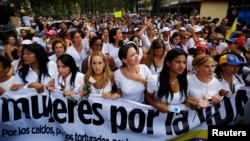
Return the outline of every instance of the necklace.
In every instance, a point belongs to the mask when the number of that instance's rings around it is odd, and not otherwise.
[[[98,84],[98,88],[97,89],[94,85],[95,90],[99,95],[100,93],[100,92],[102,89],[102,84],[101,86],[99,81],[96,83]]]
[[[171,81],[171,83],[173,86],[178,79],[174,79],[176,80]]]

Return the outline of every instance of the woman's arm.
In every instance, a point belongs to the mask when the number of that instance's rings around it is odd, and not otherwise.
[[[170,112],[168,108],[167,107],[167,103],[161,103],[156,101],[154,97],[154,94],[147,92],[146,91],[145,97],[148,103],[152,106],[159,110],[159,111],[163,113],[167,113]]]

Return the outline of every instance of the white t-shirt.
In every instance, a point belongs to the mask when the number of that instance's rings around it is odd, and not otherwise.
[[[117,70],[116,70],[114,74],[115,82],[117,86],[117,88],[120,88],[121,90],[121,97],[126,99],[142,103],[144,102],[144,92],[146,88],[146,87],[143,83],[126,78],[121,72],[120,68]],[[142,64],[139,64],[139,73],[143,78],[147,79],[150,77],[151,73],[149,69],[146,65]]]
[[[157,95],[159,88],[160,84],[159,86],[159,78],[160,74],[158,73],[156,74],[151,75],[151,77],[149,77],[147,85],[147,92],[152,93],[150,94],[154,94],[154,96],[157,100]],[[185,96],[181,97],[181,93],[179,92],[177,92],[173,94],[173,98],[171,100],[171,96],[169,94],[167,101],[165,97],[161,98],[163,99],[159,99],[156,101],[163,102],[169,103],[173,105],[177,105],[182,104],[185,100]]]
[[[53,54],[48,57],[50,61],[52,61],[56,63],[57,59],[56,54]]]
[[[17,60],[13,60],[11,63],[14,69],[14,73],[15,75],[18,69],[19,69],[18,66],[18,65],[20,61],[20,59],[15,59]]]
[[[118,54],[120,47],[117,48],[112,45],[114,44],[107,44],[106,47],[106,54],[110,55],[114,60],[116,67],[116,68],[120,68],[122,65],[122,61],[119,59]]]
[[[14,76],[11,76],[9,79],[4,82],[0,82],[0,87],[4,88],[6,91],[10,89],[10,88],[13,84],[14,80]]]
[[[192,74],[187,76],[188,86],[188,91],[187,95],[193,97],[200,99],[203,99],[205,95],[205,94],[209,94],[211,96],[217,95],[222,88],[221,84],[220,83],[216,77],[213,77],[211,81],[208,83],[207,84],[202,82],[197,78],[196,74]]]
[[[66,51],[66,55],[67,54],[71,55],[74,59],[76,64],[81,72],[82,70],[82,61],[86,58],[88,54],[87,52],[87,48],[82,47],[84,48],[80,51],[82,52],[78,52],[73,45],[69,47],[68,47]]]

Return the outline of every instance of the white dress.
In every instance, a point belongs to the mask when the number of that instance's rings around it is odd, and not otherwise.
[[[117,69],[114,74],[115,82],[117,86],[117,88],[120,88],[121,90],[121,97],[126,99],[142,103],[144,102],[144,92],[146,88],[146,87],[143,83],[126,78],[126,77],[122,74],[120,69]],[[151,75],[151,73],[149,69],[146,65],[142,64],[140,64],[139,67],[139,73],[143,78],[148,79]]]
[[[96,94],[101,94],[102,95],[104,93],[113,91],[112,90],[112,84],[110,80],[109,80],[107,85],[103,88],[97,89],[99,88],[94,87],[93,83],[92,85],[91,83],[91,93]]]

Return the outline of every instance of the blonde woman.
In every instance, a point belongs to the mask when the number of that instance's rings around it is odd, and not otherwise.
[[[107,98],[115,99],[119,98],[119,96],[118,94],[114,94],[112,93],[112,89],[114,86],[114,76],[112,71],[110,70],[106,56],[100,51],[96,51],[92,53],[90,60],[90,66],[87,71],[85,75],[84,80],[85,84],[89,83],[89,81],[91,77],[94,78],[95,82],[96,83],[91,84],[91,93],[98,94],[102,95],[103,98]]]
[[[188,93],[187,91],[188,96],[187,100],[187,104],[193,108],[192,106],[199,107],[206,107],[210,105],[218,104],[221,100],[222,98],[219,94],[219,93],[222,88],[220,83],[216,77],[214,75],[214,71],[216,67],[216,63],[214,59],[210,56],[205,54],[198,55],[200,56],[195,57],[192,63],[193,66],[196,72],[195,74],[188,75],[187,79],[188,81]]]

